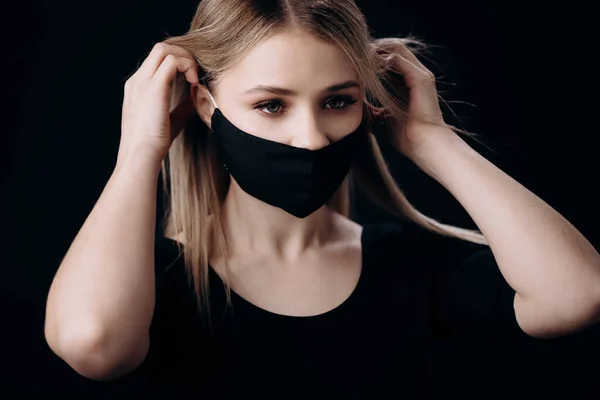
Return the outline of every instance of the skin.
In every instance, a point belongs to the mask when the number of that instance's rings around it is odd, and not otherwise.
[[[234,291],[247,300],[271,312],[288,315],[303,316],[321,314],[338,306],[352,293],[360,276],[361,264],[361,226],[334,212],[325,206],[306,218],[299,219],[278,208],[269,205],[245,193],[232,177],[232,184],[222,207],[226,233],[231,243],[231,255],[228,260],[212,259],[210,264],[222,277],[226,260],[230,269],[228,278]],[[363,115],[362,88],[358,85],[327,93],[324,88],[345,82],[358,80],[348,60],[341,50],[299,30],[291,30],[267,39],[250,51],[245,58],[223,74],[216,83],[213,97],[223,114],[237,127],[251,134],[270,140],[301,148],[318,149],[343,138],[358,127]],[[193,85],[191,94],[197,113],[210,128],[214,106],[205,86]],[[280,95],[263,90],[244,93],[259,85],[279,86],[296,93]],[[264,59],[271,60],[266,70]]]
[[[379,45],[392,54],[393,67],[404,76],[410,94],[409,115],[404,128],[393,137],[392,145],[448,190],[465,208],[487,240],[504,278],[515,291],[514,310],[520,328],[532,337],[545,338],[564,335],[586,328],[600,321],[600,255],[574,226],[545,202],[475,151],[453,131],[445,126],[438,101],[434,75],[402,44],[391,39]],[[264,308],[285,314],[302,315],[317,314],[339,305],[352,291],[360,273],[360,227],[324,207],[306,219],[300,220],[248,196],[234,183],[224,205],[227,232],[234,245],[232,288]],[[301,32],[290,31],[265,41],[223,77],[217,85],[216,101],[233,123],[250,133],[299,147],[320,148],[354,130],[360,123],[362,104],[358,101],[346,111],[322,110],[320,93],[324,87],[353,78],[349,63],[338,49]],[[299,95],[286,98],[286,110],[281,117],[266,119],[251,108],[253,99],[242,97],[239,92],[257,84],[277,85],[296,90]],[[195,108],[206,123],[210,124],[213,106],[205,90],[197,86],[193,91]],[[359,100],[360,88],[349,88]],[[263,62],[267,59],[271,61],[266,75]],[[215,265],[222,270],[223,260],[215,260]]]
[[[392,67],[403,76],[409,90],[409,115],[403,131],[396,132],[393,142],[397,149],[448,190],[470,215],[489,244],[500,271],[510,286],[515,290],[514,311],[520,328],[530,336],[541,338],[561,336],[587,328],[600,321],[600,255],[586,238],[567,220],[548,204],[473,149],[451,129],[445,126],[437,97],[435,77],[402,42],[389,38],[380,41],[378,51],[386,51],[393,54]]]
[[[195,58],[179,47],[159,44],[125,85],[122,134],[117,165],[103,192],[60,265],[49,291],[44,332],[50,348],[84,377],[101,380],[112,379],[135,369],[145,358],[149,345],[149,329],[154,305],[152,249],[155,224],[157,177],[174,133],[179,132],[183,118],[173,118],[195,110],[209,126],[214,107],[205,88],[199,85]],[[515,290],[514,309],[520,328],[533,337],[552,337],[574,332],[600,321],[600,255],[581,233],[554,209],[475,151],[451,130],[444,128],[433,76],[409,50],[392,38],[378,45],[395,55],[391,59],[410,90],[409,116],[403,132],[398,132],[391,144],[449,191],[469,213],[485,237],[508,284]],[[210,259],[210,263],[221,276],[228,261],[228,278],[234,291],[257,306],[276,313],[299,316],[321,314],[341,304],[354,289],[361,272],[361,227],[325,207],[304,219],[298,219],[245,194],[234,181],[223,205],[224,227],[233,251],[229,260]],[[252,134],[294,146],[318,149],[354,131],[362,119],[362,90],[355,87],[324,95],[323,88],[355,78],[347,60],[337,49],[298,31],[290,31],[262,42],[216,83],[215,99],[225,115],[240,128]],[[191,100],[169,115],[168,98],[170,83],[179,71],[191,85]],[[240,94],[258,84],[276,85],[297,91],[296,96],[274,96],[266,93]],[[331,104],[332,95],[351,95],[358,101],[344,110],[330,110],[341,106],[337,99]],[[284,103],[282,113],[277,105],[255,110],[254,104],[277,98]],[[264,60],[270,60],[268,69],[264,69]]]

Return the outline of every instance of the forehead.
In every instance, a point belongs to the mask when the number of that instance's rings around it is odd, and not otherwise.
[[[348,58],[339,47],[321,40],[310,34],[299,30],[289,30],[265,39],[253,48],[237,63],[222,75],[222,81],[226,86],[235,85],[237,94],[257,84],[284,86],[300,92],[314,89],[318,89],[347,80],[357,79],[357,75],[352,67]]]

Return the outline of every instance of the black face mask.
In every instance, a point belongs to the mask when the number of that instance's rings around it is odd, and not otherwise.
[[[295,147],[255,136],[242,131],[230,122],[217,107],[213,99],[215,110],[211,119],[212,130],[215,135],[221,157],[231,175],[243,190],[252,196],[270,205],[278,207],[299,218],[304,218],[324,206],[344,180],[352,164],[360,137],[364,132],[363,123],[353,132],[338,141],[316,150]]]

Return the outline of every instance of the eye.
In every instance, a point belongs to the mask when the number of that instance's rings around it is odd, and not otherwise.
[[[327,100],[326,104],[332,105],[333,104],[337,104],[337,106],[333,106],[329,108],[331,109],[342,109],[347,107],[357,102],[356,100],[349,96],[338,96]]]
[[[328,99],[324,104],[324,109],[337,110],[342,110],[357,102],[357,100],[349,96],[336,96]],[[253,108],[258,110],[264,114],[271,115],[276,115],[282,109],[284,109],[284,104],[282,100],[276,99],[261,102],[253,106]]]
[[[281,108],[283,103],[279,100],[271,100],[267,101],[256,104],[253,108],[258,110],[266,114],[275,114],[278,112],[279,108]],[[265,109],[268,111],[263,111],[263,109]]]

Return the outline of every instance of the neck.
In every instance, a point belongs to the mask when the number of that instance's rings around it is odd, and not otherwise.
[[[222,213],[225,232],[232,253],[249,251],[255,254],[267,254],[285,259],[295,259],[310,248],[319,247],[323,245],[331,235],[333,211],[324,206],[307,217],[302,219],[294,216],[279,208],[274,207],[251,196],[242,190],[236,182],[232,179],[227,195],[222,206]]]

